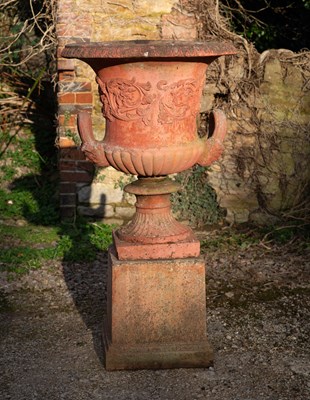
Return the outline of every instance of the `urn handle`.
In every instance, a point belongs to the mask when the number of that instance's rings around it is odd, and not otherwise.
[[[210,117],[209,128],[211,135],[205,140],[204,145],[204,149],[202,154],[197,162],[200,166],[208,166],[218,159],[222,153],[224,149],[223,143],[227,132],[227,122],[225,114],[222,110],[216,109],[211,112]]]
[[[106,167],[110,165],[106,157],[103,143],[95,139],[93,132],[91,114],[85,111],[78,112],[77,122],[79,135],[80,135],[82,143],[81,150],[85,154],[86,158],[101,167]]]

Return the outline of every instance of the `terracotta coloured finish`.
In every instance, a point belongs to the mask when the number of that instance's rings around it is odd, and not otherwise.
[[[107,312],[104,335],[106,368],[110,370],[121,369],[195,367],[208,367],[212,362],[212,351],[207,341],[206,330],[205,263],[199,256],[200,245],[190,228],[176,221],[171,212],[169,195],[179,189],[178,185],[164,176],[188,169],[195,164],[208,165],[218,158],[223,150],[223,142],[227,129],[225,116],[221,110],[214,110],[211,114],[211,137],[200,139],[197,134],[196,119],[208,64],[221,55],[235,54],[235,50],[231,45],[214,42],[132,41],[67,45],[62,53],[64,57],[78,58],[88,63],[96,72],[103,115],[106,120],[106,133],[102,142],[94,139],[90,114],[82,111],[78,117],[78,127],[82,142],[82,149],[88,159],[103,167],[110,165],[119,170],[129,174],[138,175],[138,180],[126,186],[124,190],[137,196],[136,213],[131,222],[114,233],[114,246],[109,249]]]
[[[206,301],[205,296],[205,264],[203,259],[199,258],[174,260],[134,261],[119,261],[115,256],[114,250],[109,250],[108,295],[108,311],[105,327],[104,339],[106,352],[105,361],[107,370],[122,369],[153,368],[165,368],[209,366],[212,362],[212,351],[207,340],[205,318]]]
[[[170,193],[178,191],[179,185],[167,178],[162,177],[160,178],[141,178],[137,181],[125,187],[126,191],[136,195],[137,199],[136,206],[136,212],[131,222],[118,230],[117,235],[121,240],[133,243],[148,244],[169,243],[187,240],[191,240],[193,235],[191,228],[180,223],[175,219],[171,212]]]
[[[223,150],[223,143],[227,130],[227,125],[224,113],[220,110],[214,110],[211,115],[216,123],[214,130],[211,137],[207,139],[201,139],[197,137],[192,142],[182,143],[178,143],[168,146],[161,146],[155,147],[150,143],[147,148],[147,137],[156,138],[149,132],[148,136],[143,137],[142,135],[136,134],[136,141],[132,139],[133,135],[131,130],[127,129],[111,130],[117,137],[120,132],[124,134],[120,138],[120,143],[131,142],[130,148],[128,143],[125,148],[120,145],[111,145],[109,141],[110,136],[115,141],[111,133],[111,136],[107,134],[103,142],[95,140],[92,130],[91,117],[89,113],[85,112],[80,112],[78,116],[78,127],[82,142],[82,150],[85,154],[87,158],[99,166],[104,167],[111,165],[116,169],[129,174],[144,176],[157,176],[166,175],[182,171],[191,167],[196,163],[202,166],[207,166],[220,157]],[[178,127],[174,127],[174,132],[171,133],[171,137],[174,137],[174,141],[180,141],[181,135],[176,135],[175,132],[181,133]],[[196,120],[193,118],[193,125],[196,133]],[[158,143],[165,141],[159,137],[157,139]],[[137,131],[143,133],[143,126]],[[109,127],[107,123],[107,132],[110,132]],[[155,133],[159,131],[153,127]],[[192,130],[188,129],[187,133]],[[145,145],[145,149],[141,148]]]
[[[170,210],[169,195],[174,189],[159,193],[149,190],[149,181],[140,178],[145,177],[159,177],[185,170],[196,164],[207,166],[219,157],[223,150],[223,142],[227,128],[225,114],[219,110],[214,110],[211,115],[211,133],[209,138],[199,138],[197,134],[196,118],[199,112],[202,90],[208,65],[219,56],[232,54],[236,52],[231,44],[215,42],[129,41],[124,42],[89,43],[67,45],[61,55],[65,57],[81,59],[90,65],[96,73],[103,115],[106,120],[106,131],[103,141],[95,140],[92,130],[91,116],[86,112],[81,112],[78,116],[78,128],[82,141],[82,150],[88,159],[102,167],[110,165],[116,169],[128,174],[138,175],[142,182],[138,184],[142,192],[132,192],[137,195],[136,212],[130,224],[119,230],[117,234],[120,240],[130,243],[147,244],[177,243],[179,241],[191,241],[193,234],[190,228],[184,226],[175,220]],[[160,188],[163,182],[155,181]],[[137,188],[131,185],[132,190]]]
[[[184,240],[175,242],[165,243],[150,243],[152,244],[145,243],[139,244],[141,243],[120,240],[118,236],[118,232],[116,231],[113,236],[113,242],[115,246],[117,256],[119,260],[143,260],[166,259],[189,258],[198,257],[200,254],[200,243],[193,234]]]
[[[235,54],[236,50],[231,43],[220,42],[216,41],[206,41],[202,42],[194,41],[185,41],[163,40],[159,41],[141,40],[131,40],[129,41],[122,41],[100,42],[72,44],[67,44],[62,53],[62,57],[69,58],[76,58],[88,60],[103,59],[107,60],[116,59],[149,59],[153,58],[160,59],[177,59],[181,58],[190,59],[204,57],[217,57],[223,55],[228,55]]]
[[[96,71],[100,97],[103,105],[103,114],[106,119],[106,133],[103,141],[96,141],[92,135],[91,120],[87,113],[80,113],[78,120],[79,130],[83,144],[82,149],[90,160],[101,166],[110,165],[123,172],[141,176],[156,176],[165,175],[185,170],[196,164],[207,165],[220,155],[223,148],[221,144],[227,131],[224,113],[214,110],[214,123],[213,140],[201,139],[197,136],[196,117],[199,111],[201,94],[207,67],[214,59],[221,55],[235,54],[235,50],[232,45],[215,42],[136,41],[127,42],[110,42],[67,45],[61,54],[65,57],[76,57],[88,63]]]

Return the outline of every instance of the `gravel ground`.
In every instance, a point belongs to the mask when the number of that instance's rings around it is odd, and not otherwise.
[[[96,262],[85,264],[49,263],[43,269],[34,271],[18,280],[8,281],[4,273],[0,277],[2,311],[0,315],[0,398],[17,400],[46,399],[90,400],[94,399],[137,400],[203,399],[222,400],[310,400],[310,364],[309,349],[310,317],[309,252],[301,254],[284,249],[270,249],[256,248],[247,251],[213,252],[206,256],[207,270],[208,329],[210,341],[215,349],[215,366],[208,369],[179,369],[171,370],[106,372],[102,364],[102,350],[100,336],[105,297],[106,255],[102,255]]]

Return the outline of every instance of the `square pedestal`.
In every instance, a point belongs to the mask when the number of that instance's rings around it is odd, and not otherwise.
[[[112,245],[109,251],[107,315],[104,326],[105,364],[107,370],[196,367],[207,367],[211,365],[213,360],[212,351],[208,343],[206,333],[205,265],[203,258],[198,257],[194,258],[166,260],[118,260],[115,254],[115,249]]]

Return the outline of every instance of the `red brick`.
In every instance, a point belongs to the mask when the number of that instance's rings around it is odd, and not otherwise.
[[[92,104],[92,102],[93,98],[92,93],[76,93],[76,103],[87,103]]]
[[[74,171],[76,168],[76,162],[74,161],[64,160],[60,160],[59,163],[59,169],[63,171],[65,170]]]
[[[64,72],[59,72],[58,75],[58,80],[61,81],[73,81],[75,78],[75,73],[72,71],[62,71]]]
[[[75,94],[73,93],[57,93],[58,103],[63,104],[70,104],[75,103]]]
[[[59,137],[58,142],[58,146],[61,148],[76,148],[76,145],[72,139],[67,137]]]
[[[75,217],[76,213],[76,207],[74,206],[75,207],[69,206],[71,207],[65,206],[61,206],[60,209],[61,218],[70,218]]]
[[[59,126],[72,127],[76,127],[77,121],[76,115],[69,115],[68,117],[64,115],[58,115],[58,124]]]
[[[61,148],[60,151],[60,155],[61,159],[68,160],[85,160],[85,156],[81,150],[76,147],[73,147],[69,148]]]
[[[87,172],[83,171],[78,172],[60,171],[60,180],[64,182],[71,182],[88,183],[92,182],[93,178],[93,175]]]
[[[68,103],[66,104],[59,104],[58,110],[59,114],[67,114],[65,113],[73,114],[77,114],[80,110],[92,111],[92,105],[90,104],[74,104]]]
[[[74,71],[75,67],[75,63],[74,60],[70,59],[58,59],[57,63],[57,67],[58,71]]]
[[[76,169],[79,171],[86,171],[92,173],[93,173],[94,169],[94,164],[90,162],[86,161],[77,161]]]
[[[92,88],[91,83],[89,82],[85,82],[75,81],[63,82],[63,81],[58,83],[59,91],[62,93],[67,92],[71,93],[80,92],[91,92]]]
[[[60,195],[60,205],[63,206],[71,206],[69,205],[75,206],[76,204],[76,195],[74,194],[63,194],[65,195]]]
[[[74,183],[62,183],[64,182],[60,183],[59,190],[60,194],[71,193],[76,193],[76,184]]]

